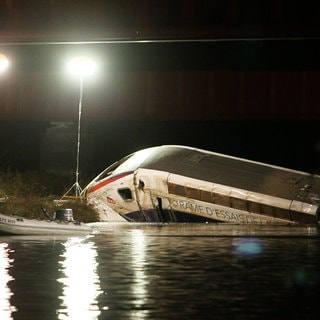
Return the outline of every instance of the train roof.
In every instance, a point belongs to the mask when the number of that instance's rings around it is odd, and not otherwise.
[[[157,147],[149,148],[147,157],[141,163],[140,167],[145,168],[166,171],[171,173],[214,183],[265,194],[291,199],[308,195],[307,197],[319,202],[320,190],[320,176],[290,169],[226,155],[190,147],[174,145],[165,145]]]

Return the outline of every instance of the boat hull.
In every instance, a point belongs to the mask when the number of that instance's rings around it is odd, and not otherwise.
[[[83,223],[78,222],[62,221],[39,220],[35,219],[28,219],[23,217],[17,216],[11,216],[0,214],[0,233],[4,234],[21,235],[58,235],[81,234],[88,234],[92,232],[92,228]]]

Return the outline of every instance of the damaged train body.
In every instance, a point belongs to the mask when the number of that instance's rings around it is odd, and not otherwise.
[[[99,212],[113,211],[129,222],[212,222],[242,224],[318,224],[320,219],[320,176],[280,167],[185,146],[163,145],[138,151],[126,157],[107,168],[92,181],[88,185],[83,192],[88,202],[95,206]]]

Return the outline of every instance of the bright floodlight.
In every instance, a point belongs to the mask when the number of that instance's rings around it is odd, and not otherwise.
[[[91,58],[84,56],[78,56],[80,57],[76,57],[71,60],[68,65],[69,69],[74,73],[81,76],[87,75],[93,73],[96,68],[96,64],[95,63]]]
[[[9,64],[9,61],[5,55],[0,53],[0,72],[4,71],[8,68]]]

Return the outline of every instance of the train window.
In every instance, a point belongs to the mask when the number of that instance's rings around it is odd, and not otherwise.
[[[216,193],[212,193],[212,197],[213,203],[220,205],[226,206],[230,206],[230,197],[226,195]]]
[[[185,189],[186,197],[198,200],[202,199],[201,198],[200,194],[201,190],[195,188],[187,187],[186,185]]]
[[[200,200],[206,202],[212,202],[212,195],[210,191],[200,190]]]
[[[96,181],[102,180],[103,179],[113,174],[114,170],[116,170],[122,163],[128,159],[131,155],[129,155],[121,160],[114,163],[105,169],[96,179]]]
[[[179,185],[172,183],[168,183],[168,189],[169,193],[182,196],[186,196],[185,190],[184,186]]]
[[[248,202],[248,211],[251,213],[260,213],[261,211],[261,204],[259,202],[249,201]]]
[[[231,199],[230,197],[231,203],[230,202],[231,207],[232,207],[236,209],[248,211],[248,202],[246,200],[232,197]]]
[[[98,181],[112,175],[116,175],[124,172],[135,171],[141,164],[143,162],[154,152],[155,148],[149,148],[147,149],[141,150],[127,156],[121,160],[117,162],[116,162],[104,170],[95,180]]]
[[[118,189],[118,193],[119,193],[123,200],[128,201],[132,201],[133,199],[132,193],[130,189],[128,188],[121,188],[123,189]]]

